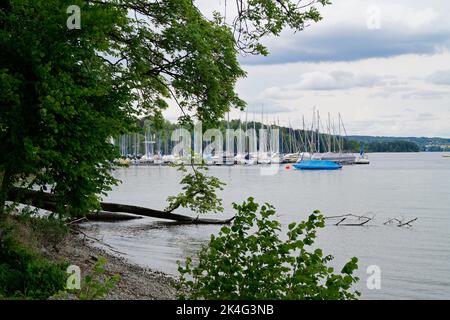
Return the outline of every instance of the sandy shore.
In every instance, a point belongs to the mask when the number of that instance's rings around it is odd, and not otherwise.
[[[173,286],[174,278],[160,272],[157,272],[137,266],[126,261],[126,259],[116,256],[96,246],[96,241],[82,234],[75,232],[71,232],[64,241],[51,248],[46,248],[43,254],[55,260],[64,259],[74,265],[79,266],[83,277],[92,271],[98,256],[106,257],[107,263],[105,268],[110,275],[116,274],[120,275],[120,281],[112,291],[108,295],[105,299],[118,300],[147,300],[176,299],[176,291]]]

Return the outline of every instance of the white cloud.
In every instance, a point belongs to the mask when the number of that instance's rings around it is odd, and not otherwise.
[[[417,114],[417,120],[420,121],[428,121],[437,119],[436,115],[432,113],[428,112],[425,112]]]
[[[302,74],[298,84],[294,85],[293,88],[304,90],[333,90],[348,89],[360,87],[372,87],[381,83],[382,79],[374,74],[362,73],[355,73],[344,71],[332,71],[330,72],[318,71]]]
[[[401,95],[402,99],[442,99],[446,97],[450,97],[450,92],[446,91],[438,90],[415,90],[408,92]]]
[[[450,85],[450,70],[447,70],[443,71],[437,71],[432,74],[428,77],[428,81],[429,81],[434,84],[445,85]]]
[[[290,30],[283,31],[282,36],[265,39],[264,42],[268,47],[270,53],[269,57],[253,57],[242,59],[244,64],[265,64],[307,61],[349,61],[374,57],[386,57],[407,54],[433,54],[444,48],[450,49],[450,21],[444,13],[450,11],[450,2],[435,0],[428,1],[408,0],[379,0],[375,1],[357,0],[335,0],[332,5],[324,7],[321,11],[324,19],[301,32],[294,33]],[[368,29],[367,22],[371,17],[367,10],[372,6],[378,7],[380,12],[380,29]]]
[[[444,52],[433,55],[405,55],[387,58],[376,58],[347,62],[295,63],[271,65],[254,65],[245,67],[249,76],[238,83],[238,91],[243,98],[251,100],[258,96],[258,101],[283,106],[292,111],[275,114],[286,126],[290,121],[299,125],[303,114],[309,119],[314,105],[322,113],[336,115],[339,111],[344,119],[349,134],[387,135],[450,136],[450,90],[444,90],[442,86],[429,82],[430,75],[446,69],[450,60],[450,53]],[[425,113],[432,113],[435,117],[423,118]]]
[[[283,31],[281,36],[265,39],[270,52],[269,57],[253,57],[240,59],[249,76],[239,81],[237,86],[238,94],[249,103],[249,112],[259,114],[263,103],[266,113],[287,126],[289,122],[298,127],[303,113],[309,118],[314,106],[323,113],[342,114],[349,134],[411,136],[439,136],[450,137],[450,82],[450,21],[447,14],[450,10],[450,1],[434,0],[423,1],[415,0],[332,0],[333,4],[322,9],[324,20],[300,32]],[[373,5],[380,7],[380,29],[372,30],[367,29],[367,8]],[[196,0],[204,10],[210,12],[214,9],[224,10],[225,1]],[[172,106],[166,113],[173,117],[180,111]],[[242,113],[234,110],[231,114],[233,118],[243,117]],[[232,15],[229,1],[228,15]]]
[[[434,32],[437,24],[443,23],[440,19],[444,18],[437,12],[437,8],[430,7],[430,2],[422,3],[411,1],[407,3],[400,1],[381,1],[376,5],[380,7],[382,21],[384,26],[389,29],[402,28],[407,32]]]
[[[265,114],[274,114],[290,112],[292,111],[290,108],[277,104],[268,103],[268,101],[250,102],[247,101],[247,106],[246,111],[250,112],[251,113],[258,113],[258,114],[262,112]]]

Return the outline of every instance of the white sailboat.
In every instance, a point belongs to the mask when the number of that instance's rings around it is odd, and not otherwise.
[[[156,144],[157,148],[156,152],[153,157],[153,160],[154,164],[159,165],[163,164],[164,163],[162,154],[161,149],[161,136],[162,135],[158,134],[158,138],[155,134],[155,141],[157,141],[158,142],[153,142]]]
[[[280,148],[279,147],[280,143],[279,130],[279,125],[277,129],[275,122],[274,123],[274,124],[270,126],[269,137],[269,147],[270,163],[275,164],[279,164],[283,162],[283,158],[280,152]],[[277,135],[273,132],[278,132],[278,135]]]
[[[259,134],[259,149],[257,159],[257,163],[260,164],[270,164],[270,160],[271,160],[267,150],[267,141],[268,143],[267,131],[264,126],[263,112],[264,110],[262,105],[261,124],[261,128]]]
[[[241,119],[239,116],[239,133],[240,133],[238,137],[239,141],[234,159],[234,163],[241,165],[245,164],[245,147],[246,139],[245,135],[241,135],[242,133],[242,128]],[[247,132],[247,122],[246,125],[246,131],[244,132]],[[246,123],[247,121],[247,113],[246,115]]]
[[[144,144],[145,152],[143,156],[141,157],[141,161],[142,161],[146,163],[152,163],[153,161],[153,148],[154,142],[151,138],[151,133],[148,129],[145,133],[144,138]]]
[[[257,149],[257,142],[256,127],[255,122],[256,124],[255,118],[255,114],[253,117],[253,125],[252,136],[249,140],[248,148],[247,152],[245,156],[245,165],[256,165],[258,156]],[[247,132],[247,122],[246,124],[246,134]]]
[[[233,145],[232,141],[229,140],[234,139],[234,136],[229,136],[227,133],[226,138],[226,145],[225,152],[221,155],[216,155],[214,158],[216,162],[216,165],[220,165],[231,166],[235,164],[234,155],[234,150],[228,150],[227,147]],[[227,132],[230,128],[229,113],[228,112],[227,119]]]
[[[354,162],[356,164],[370,164],[370,162],[367,155],[365,154],[364,149],[364,144],[362,144],[361,147],[360,151],[359,156],[357,156]]]
[[[176,162],[176,158],[175,156],[171,154],[167,154],[167,155],[162,156],[162,162],[165,163],[174,163]]]
[[[315,160],[320,160],[333,161],[340,164],[354,164],[356,159],[354,153],[344,152],[344,139],[343,132],[346,136],[346,131],[340,113],[338,113],[338,133],[334,132],[334,139],[338,140],[335,144],[335,149],[337,144],[338,150],[332,150],[331,133],[331,120],[329,120],[328,128],[330,128],[328,134],[328,152],[320,153],[321,148],[320,147],[321,138],[320,130],[321,124],[320,120],[320,116],[317,112],[317,127],[316,131],[317,137],[317,152],[313,154],[312,159]]]

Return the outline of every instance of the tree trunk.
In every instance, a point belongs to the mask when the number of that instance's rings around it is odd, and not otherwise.
[[[234,218],[223,220],[212,219],[208,219],[196,217],[196,218],[188,216],[177,214],[167,212],[143,207],[122,204],[110,203],[101,202],[101,206],[104,211],[112,212],[116,212],[129,213],[142,216],[164,219],[176,221],[184,223],[205,224],[226,224],[231,222]]]
[[[144,218],[144,217],[132,214],[124,213],[113,212],[103,211],[97,211],[99,212],[92,213],[87,216],[87,219],[90,221],[114,222],[120,221],[124,221],[140,219]]]
[[[11,172],[7,167],[4,172],[2,172],[0,191],[0,217],[1,219],[4,215],[6,202],[8,197],[8,192],[11,185],[11,176],[12,178]]]
[[[94,220],[101,220],[105,221],[133,219],[137,216],[144,216],[148,217],[175,221],[183,223],[200,224],[228,224],[232,222],[235,217],[226,220],[210,219],[186,216],[148,208],[137,206],[122,204],[100,202],[102,210],[103,211],[90,213],[86,216],[89,220],[90,216]],[[17,202],[34,206],[45,210],[54,211],[56,206],[55,196],[49,193],[17,188],[12,188],[8,194],[8,199]],[[123,213],[127,213],[135,216],[126,217]]]

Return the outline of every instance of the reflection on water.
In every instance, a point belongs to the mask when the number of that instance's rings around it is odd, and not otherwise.
[[[314,209],[319,209],[326,215],[354,214],[375,216],[367,227],[346,227],[328,226],[319,232],[318,246],[335,256],[333,266],[340,267],[353,255],[360,259],[360,281],[358,288],[366,299],[450,298],[450,160],[436,153],[408,154],[372,154],[370,166],[349,166],[340,171],[308,172],[282,169],[276,176],[262,176],[258,167],[213,167],[209,172],[228,183],[221,195],[224,200],[225,213],[211,216],[227,217],[232,215],[232,202],[241,202],[251,195],[259,202],[269,202],[277,208],[277,218],[286,226],[289,222],[305,219]],[[85,226],[104,241],[126,255],[128,259],[141,265],[176,275],[178,271],[176,261],[195,254],[199,247],[208,241],[212,233],[217,233],[220,226],[192,225],[183,225],[147,218],[119,223],[95,223]],[[134,167],[117,170],[114,175],[124,182],[109,194],[107,201],[146,206],[163,210],[167,196],[177,194],[180,190],[179,181],[180,175],[175,169],[166,167]],[[381,290],[367,290],[366,285],[366,270],[369,265],[378,265],[381,269],[382,275]],[[403,218],[418,217],[412,228],[400,228],[396,226],[384,226],[383,222],[392,217]],[[187,210],[176,211],[189,214]]]

